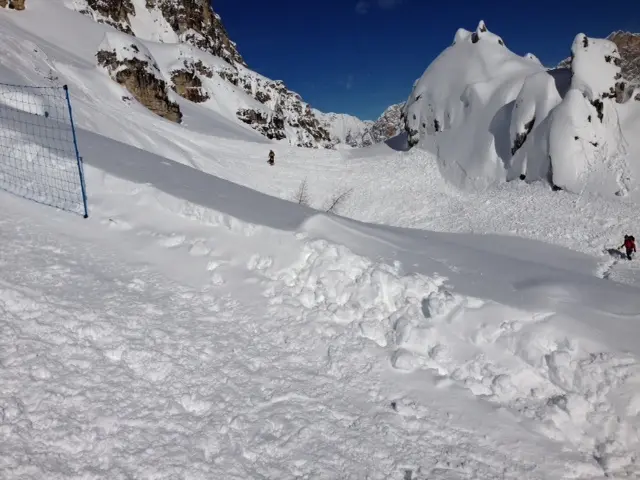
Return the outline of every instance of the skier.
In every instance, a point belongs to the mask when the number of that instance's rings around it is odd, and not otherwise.
[[[272,149],[269,153],[269,158],[268,163],[273,166],[275,162],[275,154]]]
[[[625,235],[623,244],[620,248],[624,247],[626,251],[626,255],[628,259],[629,260],[633,259],[632,258],[631,254],[636,252],[635,240],[634,236],[629,235]]]

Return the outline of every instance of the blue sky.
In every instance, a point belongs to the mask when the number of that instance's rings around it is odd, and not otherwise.
[[[270,78],[283,80],[290,89],[296,91],[312,106],[321,110],[352,114],[364,119],[376,119],[388,105],[406,100],[415,81],[438,54],[451,43],[458,27],[474,30],[480,18],[486,21],[488,29],[502,37],[509,48],[519,54],[534,53],[545,65],[552,65],[569,55],[570,46],[576,34],[582,32],[594,37],[603,37],[615,30],[640,31],[640,14],[634,0],[620,0],[607,4],[573,0],[522,2],[510,0],[495,0],[484,5],[479,1],[435,2],[424,0],[215,0],[213,6],[250,67]]]

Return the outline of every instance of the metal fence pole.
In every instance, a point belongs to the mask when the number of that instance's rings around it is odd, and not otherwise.
[[[76,157],[77,161],[78,169],[81,185],[84,209],[84,218],[88,218],[88,205],[86,189],[82,158],[80,156],[77,142],[77,138],[73,118],[72,109],[69,92],[68,86],[64,84],[64,91],[65,91],[71,126]]]

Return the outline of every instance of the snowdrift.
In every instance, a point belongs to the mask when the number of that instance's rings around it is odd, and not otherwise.
[[[633,183],[631,163],[639,161],[628,156],[627,141],[632,127],[619,121],[620,102],[626,101],[625,108],[640,110],[640,103],[630,99],[620,74],[620,56],[614,43],[607,40],[591,39],[582,34],[577,35],[573,43],[570,69],[547,70],[532,53],[521,57],[508,50],[501,38],[488,31],[482,20],[475,32],[459,29],[452,44],[428,68],[416,83],[405,108],[405,124],[411,146],[418,144],[437,153],[440,167],[445,179],[459,187],[485,188],[507,179],[546,180],[556,186],[576,193],[589,188],[605,194],[627,194]]]

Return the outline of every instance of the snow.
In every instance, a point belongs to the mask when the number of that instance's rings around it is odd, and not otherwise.
[[[141,42],[127,34],[116,32],[108,32],[99,47],[98,51],[103,51],[115,53],[117,61],[122,63],[132,60],[136,60],[142,63],[146,71],[155,78],[162,79],[162,74],[151,53]],[[127,65],[120,65],[111,73],[114,77],[120,71],[126,69]]]
[[[601,99],[604,95],[609,94],[619,76],[620,70],[620,57],[615,44],[611,41],[603,39],[592,39],[583,34],[578,34],[575,38],[571,49],[572,53],[572,62],[571,66],[573,74],[572,87],[585,93],[589,100]]]
[[[334,113],[325,113],[313,108],[313,113],[326,127],[334,141],[342,146],[349,147],[359,147],[371,145],[373,141],[371,134],[371,128],[374,122],[370,121],[364,121],[351,115]]]
[[[28,93],[24,88],[19,88],[15,86],[11,85],[0,84],[0,105],[27,113],[44,116],[47,110],[43,96],[38,94],[37,90]]]
[[[634,478],[639,475],[640,426],[639,267],[607,253],[638,228],[634,195],[599,197],[587,188],[581,195],[552,191],[546,183],[500,182],[492,190],[460,190],[443,181],[443,163],[426,140],[423,148],[397,151],[385,144],[335,151],[301,149],[268,141],[210,109],[180,104],[186,116],[182,126],[167,122],[142,109],[122,104],[112,82],[95,66],[95,48],[103,41],[106,27],[48,1],[33,0],[25,18],[2,10],[0,81],[40,84],[51,68],[70,86],[90,196],[89,220],[1,192],[0,237],[0,476],[10,478],[246,478],[579,479]],[[502,117],[500,149],[511,149],[510,138],[536,115],[535,127],[525,142],[550,143],[548,122],[583,118],[569,115],[589,106],[576,88],[552,98],[537,92],[553,90],[552,78],[531,60],[514,58],[497,66],[505,72],[500,81],[485,77],[473,90],[459,84],[469,102],[487,112],[508,99],[516,113]],[[321,207],[332,194],[352,190],[337,216],[288,202],[306,177],[312,207]],[[629,152],[640,152],[629,128],[640,120],[635,107],[626,104],[616,109]],[[463,33],[453,48],[505,49],[481,24],[475,44]],[[470,128],[462,106],[452,100],[434,113],[451,115],[447,129]],[[177,45],[148,46],[161,71],[169,67]],[[38,29],[49,14],[66,19],[68,30]],[[92,45],[53,37],[87,28]],[[532,74],[513,79],[506,72],[532,69]],[[492,175],[507,175],[494,169],[497,157],[487,154]],[[265,164],[270,148],[276,152],[276,165]],[[45,141],[32,134],[27,140],[40,147]],[[526,162],[527,175],[534,171],[534,159]]]
[[[433,61],[416,84],[407,103],[406,120],[410,144],[419,144],[437,156],[444,179],[459,188],[482,190],[506,181],[522,178],[529,182],[543,180],[575,193],[582,193],[586,190],[604,196],[637,195],[636,157],[628,149],[631,126],[619,119],[623,110],[637,110],[639,105],[619,105],[615,99],[616,82],[620,79],[620,58],[614,42],[589,38],[582,34],[577,35],[573,44],[571,69],[546,70],[531,53],[521,57],[507,49],[501,39],[487,30],[481,21],[474,33],[459,28],[452,45]]]
[[[147,8],[146,0],[131,0],[136,14],[129,16],[129,20],[132,30],[138,38],[152,42],[169,43],[179,43],[179,39],[158,8]]]

